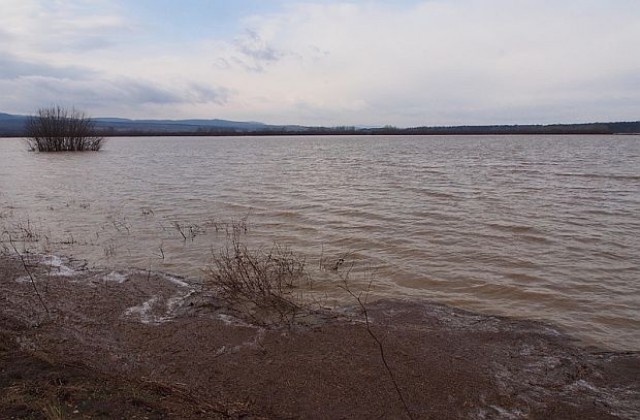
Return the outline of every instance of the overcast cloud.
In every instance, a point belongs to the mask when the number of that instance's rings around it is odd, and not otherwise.
[[[39,107],[56,103],[82,109],[92,115],[137,118],[215,118],[312,125],[395,125],[399,126],[534,123],[640,120],[640,2],[636,0],[514,0],[328,1],[186,0],[179,2],[160,0],[119,1],[93,0],[2,0],[0,19],[0,112],[29,114]]]

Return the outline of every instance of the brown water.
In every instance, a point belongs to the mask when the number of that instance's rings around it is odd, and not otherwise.
[[[550,321],[590,344],[629,350],[640,350],[640,136],[358,137],[194,138],[112,138],[100,153],[70,154],[29,154],[19,139],[0,139],[0,227],[27,241],[26,248],[83,258],[93,265],[153,269],[198,278],[214,251],[226,243],[225,226],[247,220],[248,230],[242,239],[252,246],[286,245],[307,258],[307,265],[313,269],[321,256],[331,262],[345,252],[354,263],[354,282],[372,282],[373,293],[382,296],[427,298],[473,310]],[[317,271],[313,287],[334,298],[335,280]],[[186,242],[174,224],[182,226]]]

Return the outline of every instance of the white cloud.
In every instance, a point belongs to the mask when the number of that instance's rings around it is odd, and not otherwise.
[[[640,3],[634,0],[567,0],[559,3],[546,0],[436,0],[408,2],[356,1],[291,2],[279,10],[246,17],[237,24],[242,30],[224,37],[192,40],[188,43],[154,43],[143,23],[128,15],[126,2],[8,0],[0,18],[1,38],[0,53],[11,58],[11,68],[0,70],[0,86],[13,92],[24,90],[23,106],[39,107],[34,89],[43,89],[50,98],[91,104],[93,114],[139,117],[214,117],[284,123],[335,125],[350,124],[393,124],[403,126],[434,124],[559,122],[640,119],[640,57],[635,52],[640,34]],[[13,102],[0,97],[0,109],[10,112]],[[35,88],[36,76],[44,77],[50,84]]]
[[[527,1],[460,1],[454,2],[434,1],[403,8],[371,2],[361,4],[305,4],[291,7],[286,13],[247,20],[252,30],[276,50],[287,51],[259,77],[236,74],[228,83],[240,80],[238,97],[256,99],[253,104],[243,104],[266,118],[278,118],[276,113],[316,123],[329,120],[337,123],[391,123],[403,125],[423,124],[544,122],[597,119],[616,100],[616,91],[633,82],[628,79],[640,69],[638,56],[631,53],[640,34],[637,18],[640,6],[621,1],[619,9],[598,7],[581,2],[550,3]],[[618,118],[636,118],[637,109],[626,106]],[[575,108],[581,96],[593,97],[577,116]]]
[[[67,53],[76,54],[103,48],[117,44],[117,38],[113,35],[127,31],[126,21],[109,2],[98,0],[81,0],[77,1],[65,0],[44,1],[32,0],[4,0],[0,20],[3,30],[11,37],[12,43],[11,48],[15,54],[19,54],[25,58],[52,59],[56,57],[70,57]]]

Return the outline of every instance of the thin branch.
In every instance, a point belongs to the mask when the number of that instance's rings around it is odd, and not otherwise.
[[[37,287],[36,282],[34,276],[28,266],[26,261],[23,256],[17,249],[10,234],[8,234],[9,242],[15,252],[19,257],[25,270],[30,278],[30,282],[38,299],[48,315],[50,314],[49,310],[42,297]]]
[[[414,420],[414,417],[407,403],[395,377],[395,375],[388,363],[385,354],[384,347],[382,342],[372,330],[366,306],[366,302],[372,281],[370,281],[367,291],[367,296],[363,302],[360,295],[356,295],[350,288],[347,282],[347,277],[343,277],[344,286],[339,286],[356,300],[362,311],[365,319],[365,324],[367,332],[377,345],[382,362],[386,370],[398,396],[409,419]]]

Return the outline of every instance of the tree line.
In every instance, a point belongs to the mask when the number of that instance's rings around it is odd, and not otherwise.
[[[184,124],[155,124],[149,121],[142,123],[131,122],[124,125],[112,124],[102,121],[98,123],[82,112],[57,106],[39,109],[35,115],[27,117],[22,126],[16,126],[16,118],[3,114],[4,118],[0,118],[0,136],[25,137],[30,149],[41,151],[68,151],[99,150],[105,137],[126,136],[266,136],[299,135],[544,135],[579,134],[583,135],[598,134],[640,134],[640,121],[634,122],[534,125],[509,125],[420,127],[400,128],[388,125],[383,127],[364,128],[352,126],[324,127],[315,127],[284,125],[280,126],[266,125],[256,128],[226,126],[222,127]]]

